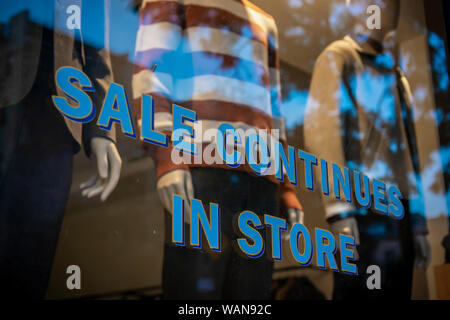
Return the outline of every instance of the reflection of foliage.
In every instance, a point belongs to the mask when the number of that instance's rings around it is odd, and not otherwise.
[[[446,62],[447,62],[446,52],[444,40],[434,33],[429,32],[428,37],[428,41],[431,51],[431,65],[437,79],[437,87],[434,89],[437,91],[444,91],[448,90],[449,86],[449,79]]]
[[[279,6],[287,6],[288,15],[281,21],[277,21],[282,31],[280,35],[280,57],[289,56],[293,53],[286,51],[294,49],[301,50],[298,65],[305,66],[304,70],[311,70],[319,53],[329,44],[351,30],[351,22],[346,13],[345,1],[305,0],[282,0]],[[414,80],[412,84],[413,94],[417,106],[414,110],[414,123],[432,123],[440,128],[441,141],[450,141],[450,133],[448,129],[450,118],[448,107],[450,101],[448,97],[449,81],[445,43],[437,34],[429,32],[418,22],[406,16],[402,26],[407,27],[402,31],[409,35],[418,34],[426,35],[430,51],[430,57],[429,68],[418,62],[418,52],[408,51],[403,51],[401,57],[402,69],[408,74],[414,74]],[[449,148],[445,145],[439,150],[430,150],[426,156],[421,158],[424,190],[435,208],[431,208],[436,215],[446,211],[441,206],[444,192],[438,182],[442,179],[442,166],[448,184],[450,180],[450,155]],[[283,103],[284,113],[290,131],[288,135],[293,138],[293,132],[298,130],[292,125],[303,125],[303,116],[304,110],[303,97],[307,95],[303,90],[282,78],[283,90]],[[434,93],[438,110],[419,107],[427,105],[430,98]],[[429,91],[430,85],[427,80],[431,68],[433,75],[435,93]],[[421,132],[416,132],[419,136],[429,133]]]
[[[275,11],[284,13],[282,19],[277,17],[277,23],[280,33],[280,57],[290,57],[290,63],[296,63],[294,54],[298,51],[297,60],[298,64],[302,64],[304,70],[312,70],[315,59],[322,49],[331,42],[342,37],[351,29],[346,7],[345,0],[283,0],[277,2],[277,9],[266,8],[269,13]],[[254,3],[263,5],[263,1],[253,0]]]
[[[291,65],[281,61],[280,66],[280,72],[282,87],[281,86],[282,94],[282,114],[285,120],[288,137],[295,139],[295,134],[292,133],[297,130],[296,128],[303,125],[303,120],[308,94],[309,85],[311,75]],[[301,146],[301,144],[292,144],[295,145]],[[298,142],[303,140],[297,141]]]

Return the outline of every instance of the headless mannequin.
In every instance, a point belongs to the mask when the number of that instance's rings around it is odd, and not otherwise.
[[[348,0],[347,3],[350,12],[354,19],[354,39],[362,46],[370,46],[377,54],[382,52],[383,48],[382,44],[388,34],[392,32],[397,28],[399,20],[400,4],[400,0],[380,0],[375,2],[381,9],[381,28],[371,30],[367,28],[366,23],[367,16],[365,12],[366,8],[372,4],[365,0]],[[431,250],[429,244],[425,235],[419,234],[414,234],[415,262],[415,266],[423,268],[427,268],[429,264],[431,256]],[[342,233],[354,236],[356,241],[357,245],[360,243],[359,238],[358,223],[354,217],[348,217],[331,223],[331,230],[336,234]],[[355,257],[358,257],[357,252]]]
[[[158,179],[157,184],[157,189],[160,200],[167,211],[172,214],[172,203],[173,195],[176,194],[181,195],[185,202],[185,222],[190,224],[190,202],[194,197],[194,189],[190,172],[184,169],[178,169],[167,173]],[[304,220],[304,215],[303,211],[296,208],[286,208],[286,215],[290,226],[299,223],[303,224]],[[289,239],[285,237],[289,234],[287,232],[284,238]],[[227,0],[231,2],[235,0]]]
[[[233,170],[226,168],[214,168],[203,163],[199,166],[171,166],[160,175],[157,182],[158,195],[167,212],[165,219],[166,234],[170,234],[173,194],[179,194],[185,201],[185,222],[190,223],[190,201],[195,197],[203,201],[205,206],[210,202],[218,202],[221,206],[221,232],[224,245],[220,255],[214,257],[206,250],[195,250],[173,246],[170,237],[166,237],[163,262],[163,291],[166,298],[170,299],[210,297],[240,297],[265,299],[269,297],[272,278],[273,262],[271,257],[265,256],[250,260],[240,256],[238,251],[233,248],[233,241],[238,234],[234,229],[233,216],[245,210],[251,210],[259,214],[266,212],[277,213],[281,205],[291,222],[302,222],[301,206],[293,190],[279,186],[268,179],[259,177],[242,170]],[[189,22],[195,23],[205,15],[211,22],[211,16],[230,16],[230,19],[219,19],[215,22],[204,26],[205,30],[212,29],[219,34],[211,38],[216,43],[224,39],[224,49],[229,50],[228,57],[209,45],[210,37],[201,42],[200,47],[186,65],[181,66],[183,72],[202,64],[197,60],[200,55],[206,55],[211,63],[204,77],[219,76],[227,82],[241,80],[240,75],[248,74],[251,81],[262,82],[252,75],[261,63],[255,58],[248,57],[245,64],[235,63],[229,64],[230,57],[235,61],[240,58],[234,50],[241,46],[235,47],[231,42],[235,42],[228,33],[219,30],[233,27],[234,16],[246,23],[256,23],[268,29],[263,38],[269,38],[276,27],[273,19],[256,21],[254,15],[242,16],[243,12],[258,10],[253,8],[248,8],[248,2],[228,1],[229,7],[223,8],[223,0],[209,0],[204,3],[208,10],[193,14],[195,9],[184,10],[190,4],[184,4],[172,16],[181,16],[183,32],[189,28]],[[199,116],[199,122],[205,118],[219,123],[227,120],[230,114],[222,113],[226,110],[233,114],[233,121],[240,122],[256,127],[262,126],[242,112],[231,112],[238,106],[240,110],[247,110],[268,119],[272,126],[271,114],[276,115],[276,112],[260,112],[259,105],[243,99],[247,94],[244,86],[225,91],[215,79],[209,78],[212,86],[208,91],[209,105],[217,105],[217,111],[209,112],[207,117]],[[197,84],[186,90],[187,95],[192,92],[192,96],[177,99],[188,102],[185,106],[205,110],[199,102],[201,97],[196,92],[201,88]],[[251,46],[263,56],[271,57],[277,50],[266,50],[265,46],[272,47],[273,43],[269,42],[262,47],[255,41]],[[267,105],[267,110],[278,109],[276,98],[273,91],[268,93],[271,99]],[[177,79],[176,71],[160,62],[156,73],[161,72],[165,66],[168,74],[175,74],[174,79]],[[178,278],[178,274],[186,272],[182,268],[195,268],[189,277]],[[141,11],[145,15],[156,7],[147,2]],[[267,59],[267,69],[276,67],[273,63],[277,59]],[[173,85],[180,92],[185,83],[176,81]],[[154,46],[150,45],[146,49],[151,61]],[[165,154],[164,165],[171,162],[170,155]],[[267,85],[273,85],[276,79],[268,77]],[[241,31],[237,28],[232,32],[240,36]],[[172,100],[172,90],[164,90],[165,95],[169,92]],[[210,57],[211,50],[217,57]],[[146,58],[145,65],[152,65]],[[191,79],[199,79],[195,73]],[[167,61],[158,55],[158,60]],[[198,41],[189,37],[188,41]],[[175,24],[172,18],[168,23]],[[278,122],[273,128],[279,128]],[[227,75],[221,74],[226,69]],[[179,25],[176,32],[178,38]]]
[[[4,146],[6,151],[0,160],[3,169],[0,175],[0,224],[1,228],[0,251],[1,255],[0,276],[2,284],[5,289],[1,296],[44,299],[59,234],[65,210],[72,180],[73,164],[73,154],[79,150],[79,146],[51,101],[51,96],[55,93],[54,80],[54,70],[55,58],[62,54],[55,45],[53,29],[43,28],[41,36],[37,24],[26,29],[26,36],[38,40],[39,46],[35,46],[39,58],[36,62],[36,76],[31,78],[32,86],[19,101],[3,105],[6,114],[5,135],[1,137],[2,151]],[[113,141],[105,137],[90,135],[89,143],[91,158],[95,163],[97,174],[82,185],[83,195],[89,197],[100,195],[104,202],[115,187],[119,178],[121,160]],[[53,8],[52,4],[47,13],[54,14],[60,7]],[[21,82],[17,88],[21,89]]]

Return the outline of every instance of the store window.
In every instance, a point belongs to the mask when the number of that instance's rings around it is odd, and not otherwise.
[[[449,299],[450,283],[448,108],[450,101],[448,66],[449,7],[447,1],[395,0],[167,0],[123,1],[41,0],[4,2],[0,6],[0,273],[6,297],[49,299],[96,298],[206,299],[343,300],[400,299]]]

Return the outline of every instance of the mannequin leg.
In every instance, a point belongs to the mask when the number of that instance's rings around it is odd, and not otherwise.
[[[165,299],[221,299],[225,273],[228,260],[233,249],[231,245],[232,229],[232,214],[244,206],[245,196],[245,191],[240,183],[232,184],[227,170],[210,168],[190,168],[194,187],[195,198],[201,200],[208,215],[210,202],[218,203],[220,207],[221,239],[221,252],[213,252],[208,249],[208,244],[202,232],[202,249],[197,249],[190,247],[190,230],[189,225],[185,225],[185,239],[186,247],[182,247],[171,244],[172,231],[171,227],[172,219],[170,214],[166,213],[165,226],[165,233],[166,243],[164,247],[163,270],[163,293]]]
[[[0,193],[0,213],[2,225],[1,257],[0,275],[2,286],[2,293],[11,298],[23,298],[44,299],[46,292],[59,233],[63,218],[71,182],[73,154],[65,154],[34,161],[27,159],[20,159],[16,158],[4,181],[4,187]]]
[[[251,210],[258,213],[262,217],[264,213],[275,214],[278,208],[277,195],[277,186],[261,178],[252,176],[243,172],[235,172],[223,169],[205,168],[193,168],[191,171],[196,199],[202,200],[205,210],[208,212],[210,202],[218,203],[220,207],[221,221],[221,252],[210,252],[204,234],[202,239],[203,249],[194,249],[189,247],[190,240],[189,236],[190,230],[188,225],[185,230],[186,247],[175,246],[171,244],[171,217],[167,212],[165,223],[166,243],[164,247],[163,276],[163,291],[165,299],[220,299],[269,298],[272,275],[273,262],[264,255],[258,259],[252,259],[242,256],[239,249],[234,247],[236,238],[241,236],[236,233],[233,223],[237,215],[244,210]]]
[[[8,113],[16,115],[8,119],[3,132],[2,143],[7,143],[2,159],[2,174],[0,178],[0,282],[2,286],[2,294],[6,298],[24,298],[43,299],[45,296],[59,233],[66,206],[71,184],[73,164],[73,155],[76,150],[76,144],[66,127],[61,117],[54,108],[45,90],[34,90],[23,102],[8,108]]]
[[[333,273],[334,281],[333,299],[338,300],[390,300],[407,300],[411,298],[413,267],[414,269],[414,254],[408,210],[405,219],[399,221],[391,219],[387,217],[370,213],[364,216],[357,216],[361,244],[358,248],[360,259],[357,263],[359,275],[355,276],[346,275],[341,273]],[[370,275],[366,273],[367,267],[371,265],[378,265],[381,270],[381,290],[369,290],[367,286],[367,280]],[[407,210],[406,204],[404,209]]]

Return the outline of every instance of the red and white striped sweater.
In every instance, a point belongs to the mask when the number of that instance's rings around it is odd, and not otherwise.
[[[133,89],[136,113],[139,122],[141,115],[141,94],[151,95],[155,101],[155,130],[170,133],[172,129],[172,103],[195,110],[203,130],[210,128],[218,128],[222,122],[229,122],[236,128],[276,129],[280,130],[281,140],[285,140],[285,131],[280,110],[281,105],[277,31],[274,19],[249,1],[242,0],[145,0],[140,11],[140,22],[136,43],[135,70],[133,78]],[[200,165],[175,165],[171,159],[171,148],[147,147],[155,162],[158,177],[171,170]],[[300,208],[294,188],[286,183],[282,183],[282,200],[288,208]],[[233,170],[251,171],[247,165],[242,165]],[[232,169],[228,166],[217,164],[212,166]],[[272,176],[266,176],[273,181],[277,180]],[[152,71],[156,63],[157,69]]]

